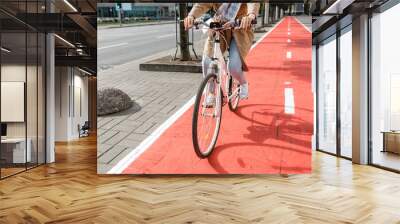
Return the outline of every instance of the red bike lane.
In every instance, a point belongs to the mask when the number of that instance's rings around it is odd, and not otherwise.
[[[281,173],[290,174],[311,172],[311,140],[313,128],[313,98],[311,90],[311,33],[293,17],[287,17],[279,24],[252,49],[246,60],[250,70],[246,73],[249,81],[249,99],[240,102],[238,110],[234,113],[229,110],[227,104],[223,109],[221,129],[216,147],[210,157],[206,159],[201,159],[197,157],[192,145],[191,126],[193,106],[185,112],[142,153],[123,170],[123,174],[264,174]]]

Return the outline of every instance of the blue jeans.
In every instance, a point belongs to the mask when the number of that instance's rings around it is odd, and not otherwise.
[[[246,78],[242,69],[242,63],[239,50],[238,49],[237,45],[234,39],[232,38],[229,49],[229,60],[227,65],[229,71],[233,78],[234,78],[242,85],[247,83],[247,82]],[[207,71],[209,66],[211,62],[211,58],[207,57],[209,56],[204,55],[202,59],[203,77],[207,76]]]

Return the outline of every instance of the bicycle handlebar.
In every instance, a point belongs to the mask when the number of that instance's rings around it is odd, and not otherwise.
[[[201,20],[197,20],[199,21],[194,21],[194,26],[197,28],[198,25],[204,25],[209,28],[212,29],[221,29],[223,26],[224,25],[220,22],[212,22],[209,24],[208,24]],[[231,24],[230,28],[235,28],[240,27],[241,23],[241,19],[236,19],[235,21],[231,22],[226,22]],[[251,21],[252,26],[253,25],[257,24],[257,20],[255,19]]]
[[[224,29],[223,27],[223,23],[221,22],[212,22],[209,24],[208,24],[200,19],[198,19],[194,21],[193,25],[197,30],[199,25],[203,25],[211,29],[215,30],[219,30]],[[232,22],[228,22],[226,23],[231,23],[231,26],[228,28],[224,28],[227,29],[236,28],[240,27],[241,23],[241,19],[236,19],[236,20]],[[253,25],[257,24],[257,19],[255,19],[251,21],[252,26]],[[185,20],[179,20],[182,22]]]

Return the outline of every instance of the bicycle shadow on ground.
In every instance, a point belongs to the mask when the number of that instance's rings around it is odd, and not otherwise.
[[[219,173],[232,173],[223,167],[222,154],[227,150],[232,150],[242,146],[250,146],[247,148],[252,149],[252,147],[265,147],[265,150],[269,150],[273,153],[276,153],[276,150],[284,151],[288,151],[309,156],[311,157],[311,140],[300,139],[302,138],[311,137],[313,132],[313,124],[297,116],[285,114],[284,110],[281,105],[263,104],[249,104],[247,105],[239,106],[238,110],[234,114],[241,119],[251,122],[247,128],[247,133],[243,134],[244,138],[250,140],[247,142],[237,142],[221,145],[217,145],[212,154],[208,159],[210,165]],[[280,162],[281,166],[271,165],[272,168],[280,171],[284,170],[294,172],[298,171],[299,173],[310,170],[308,166],[303,167],[297,166],[297,170],[289,164],[282,168],[282,158]],[[245,169],[250,162],[246,163],[246,158],[240,157],[236,158],[236,159],[239,166]],[[305,113],[312,113],[313,111],[309,109],[296,107],[296,110]],[[255,108],[250,117],[246,115],[245,111],[255,107]],[[255,119],[255,115],[261,117],[270,122],[265,122]],[[279,142],[286,143],[291,143],[292,147],[288,147],[281,144]],[[278,161],[264,161],[275,165]],[[275,143],[266,142],[269,140],[275,140]],[[310,151],[305,151],[304,148],[310,148]]]

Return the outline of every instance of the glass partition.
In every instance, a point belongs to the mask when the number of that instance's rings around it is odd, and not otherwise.
[[[37,139],[38,125],[38,100],[37,102],[38,94],[37,82],[38,70],[38,65],[37,67],[38,59],[38,47],[37,49],[38,35],[34,32],[28,31],[27,34],[27,72],[26,103],[27,121],[27,151],[30,151],[30,159],[27,164],[28,168],[32,167],[37,165],[38,155],[38,143]]]
[[[400,64],[398,60],[398,54],[400,51],[400,45],[397,43],[400,38],[400,34],[396,28],[400,19],[400,4],[399,4],[379,14],[375,14],[371,19],[372,38],[371,55],[372,59],[371,90],[371,137],[372,143],[371,162],[376,165],[396,170],[400,170],[400,102],[399,98],[400,94]]]
[[[334,35],[319,45],[318,50],[318,111],[319,109],[318,118],[318,149],[327,152],[336,154],[336,73],[336,36]]]
[[[46,114],[45,103],[46,95],[45,97],[46,91],[46,85],[45,81],[46,81],[45,75],[46,57],[46,41],[45,34],[41,33],[38,33],[38,61],[37,68],[38,72],[37,77],[37,103],[38,101],[37,110],[37,130],[38,128],[37,141],[38,155],[37,160],[38,164],[44,164],[46,160],[46,155],[45,134]]]
[[[352,33],[352,29],[351,25],[341,31],[340,42],[340,107],[340,155],[349,158],[353,157],[352,156]]]
[[[45,63],[46,57],[45,46],[46,42],[45,35],[17,19],[16,17],[23,17],[25,12],[31,13],[35,13],[43,11],[43,1],[0,1],[0,9],[0,45],[1,49],[0,66],[0,88],[1,92],[0,107],[1,134],[0,155],[0,179],[29,169],[45,162]]]
[[[26,79],[27,71],[26,62],[27,54],[26,41],[27,41],[25,32],[12,32],[8,33],[2,32],[1,37],[2,56],[1,59],[1,119],[2,134],[1,139],[1,161],[2,159],[1,173],[2,177],[8,176],[22,171],[26,169],[26,162],[30,162],[31,150],[26,150],[27,146],[26,135],[27,132],[25,103],[26,91]]]

